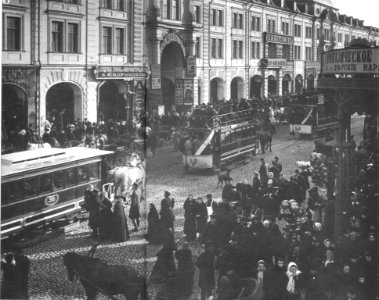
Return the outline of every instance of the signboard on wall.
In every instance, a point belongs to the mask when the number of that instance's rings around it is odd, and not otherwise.
[[[365,48],[361,49],[357,48],[351,49],[341,49],[327,52],[322,54],[322,62],[321,69],[323,74],[352,74],[356,73],[367,74],[379,74],[379,48]]]
[[[151,65],[151,85],[152,89],[161,89],[161,66],[158,64],[153,64],[155,65]]]
[[[146,78],[147,76],[147,68],[143,66],[97,66],[94,70],[94,74],[96,79],[115,79],[134,78],[138,77],[142,78]]]
[[[194,101],[194,87],[193,80],[191,79],[184,79],[184,105],[193,105]]]
[[[175,84],[175,104],[178,105],[183,105],[183,95],[184,91],[183,90],[184,88],[183,83],[183,79],[176,79]]]
[[[188,56],[187,59],[187,76],[196,76],[196,57],[194,56]]]
[[[265,42],[269,43],[288,44],[292,45],[294,42],[294,37],[290,36],[276,34],[270,33],[265,32],[264,34]]]

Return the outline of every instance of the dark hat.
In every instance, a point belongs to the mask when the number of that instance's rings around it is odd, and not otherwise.
[[[170,196],[170,192],[166,191],[164,193],[165,196]]]
[[[233,180],[231,177],[226,177],[228,178],[224,179],[228,181]]]
[[[133,183],[133,187],[138,187],[139,185],[137,183]]]
[[[116,195],[115,198],[116,199],[121,199],[122,201],[126,201],[126,198],[125,197],[120,195]]]
[[[276,155],[274,159],[276,160],[280,160],[279,159]]]
[[[212,198],[212,194],[207,194],[206,197],[208,198]]]
[[[210,215],[210,218],[216,218],[217,216],[218,215],[214,213]]]

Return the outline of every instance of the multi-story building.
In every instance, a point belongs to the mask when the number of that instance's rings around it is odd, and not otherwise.
[[[147,85],[148,95],[147,99],[148,107],[163,106],[168,109],[174,105],[179,109],[216,100],[239,98],[248,98],[273,94],[281,95],[287,92],[291,93],[306,88],[315,88],[320,69],[320,52],[343,47],[354,38],[364,38],[379,45],[379,28],[365,27],[363,21],[339,13],[330,0],[213,0],[209,1],[197,0],[155,0],[150,2],[147,13],[147,43],[146,52],[151,68],[151,77]]]
[[[354,38],[364,38],[379,45],[379,28],[365,27],[362,20],[340,14],[330,0],[150,0],[3,0],[2,104],[3,136],[18,128],[35,127],[42,134],[47,118],[64,127],[78,119],[94,122],[109,119],[130,120],[134,111],[142,107],[168,109],[175,105],[179,111],[197,104],[232,98],[245,98],[290,92],[316,86],[320,65],[320,52],[330,49],[343,47]]]
[[[144,0],[135,0],[4,0],[2,7],[3,29],[2,76],[2,98],[3,136],[18,128],[27,128],[29,124],[43,132],[46,119],[54,120],[56,124],[64,127],[78,119],[82,120],[87,119],[93,122],[105,119],[124,120],[131,116],[133,109],[144,104],[147,72],[143,56],[144,29],[143,24]]]

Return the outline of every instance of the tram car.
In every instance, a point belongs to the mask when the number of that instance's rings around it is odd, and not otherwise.
[[[189,133],[202,141],[200,146],[193,155],[183,155],[183,164],[187,170],[194,169],[219,169],[231,162],[247,156],[255,155],[258,153],[259,143],[258,133],[259,129],[258,122],[252,109],[214,116],[206,122],[206,128],[189,128]]]
[[[46,228],[56,222],[60,221],[69,223],[81,212],[84,201],[84,193],[89,184],[101,191],[102,185],[106,179],[105,158],[114,152],[80,147],[70,148],[44,148],[7,154],[1,157],[1,221],[1,240],[5,239],[11,236],[18,236],[22,233],[31,233],[38,228]]]
[[[289,129],[291,134],[296,134],[315,137],[318,137],[332,132],[338,128],[337,111],[336,103],[325,99],[323,95],[319,94],[320,95],[306,96],[294,96],[295,101],[288,106],[288,111]]]

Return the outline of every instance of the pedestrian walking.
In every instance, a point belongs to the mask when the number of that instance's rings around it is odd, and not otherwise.
[[[114,208],[113,215],[112,213],[113,227],[113,240],[117,242],[123,242],[128,241],[130,237],[128,228],[127,219],[125,212],[124,203],[126,200],[124,197],[120,196],[116,196],[116,202]]]
[[[101,201],[99,195],[99,191],[91,184],[90,184],[85,192],[84,197],[86,209],[89,214],[89,220],[88,224],[90,228],[91,228],[93,232],[93,236],[98,236],[99,234],[98,229],[99,231],[100,225],[100,217],[99,213],[101,204]]]
[[[261,158],[261,163],[259,171],[260,180],[263,187],[265,187],[267,186],[268,178],[268,174],[269,170],[268,169],[268,165],[265,161],[264,158]]]
[[[129,214],[129,218],[130,218],[134,226],[133,232],[137,232],[138,231],[140,223],[140,206],[141,192],[138,188],[138,184],[137,183],[133,183],[131,195],[131,202]]]
[[[205,225],[206,225],[208,217],[207,207],[202,198],[200,196],[197,200],[195,207],[196,219],[196,233],[200,235],[203,231]]]
[[[111,233],[112,227],[111,229],[112,211],[112,203],[107,196],[105,192],[103,192],[100,197],[101,199],[101,204],[99,207],[99,230],[100,238],[104,240],[111,238]]]
[[[150,202],[150,207],[147,219],[148,225],[148,227],[146,237],[147,241],[151,244],[162,244],[164,241],[162,224],[161,223],[158,212],[154,204]]]
[[[207,300],[209,296],[211,296],[215,287],[215,273],[214,275],[215,267],[215,255],[214,253],[213,242],[209,241],[205,243],[205,251],[201,254],[197,260],[196,265],[199,270],[199,280],[198,285],[201,290],[201,300]]]
[[[288,279],[287,283],[286,294],[285,294],[283,299],[290,300],[299,300],[301,299],[301,295],[300,291],[302,290],[302,273],[298,268],[296,263],[292,262],[291,261],[288,265],[286,274]]]
[[[183,231],[185,235],[188,242],[193,241],[196,239],[196,202],[193,198],[193,195],[190,194],[184,203],[184,226]]]

